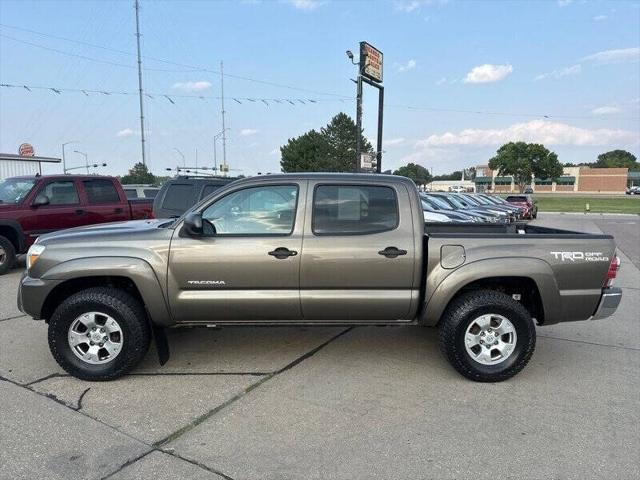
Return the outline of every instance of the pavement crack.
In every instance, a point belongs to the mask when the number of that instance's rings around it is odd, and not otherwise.
[[[635,351],[640,351],[640,348],[623,346],[619,345],[606,344],[581,340],[570,339],[564,338],[545,335],[539,335],[538,333],[537,337],[542,338],[546,338],[569,342],[585,344],[604,347]]]
[[[157,449],[152,448],[144,453],[134,458],[129,460],[112,472],[106,475],[101,477],[100,480],[106,480],[111,477],[123,470],[125,468],[135,463],[148,455]]]
[[[77,406],[76,411],[79,411],[82,407],[82,402],[84,398],[84,396],[88,393],[91,388],[92,387],[89,387],[85,389],[79,397],[77,402]]]
[[[23,385],[26,387],[29,387],[40,382],[41,382],[54,378],[63,378],[70,377],[70,375],[68,374],[54,373],[38,379],[32,381]]]
[[[132,373],[128,376],[262,376],[269,375],[276,372],[148,372],[150,373],[142,372],[137,373]]]
[[[350,327],[335,335],[326,341],[292,361],[284,367],[272,373],[266,375],[226,401],[198,417],[188,424],[161,440],[152,445],[157,448],[163,446],[177,439],[232,404],[244,397],[252,391],[273,378],[289,370],[298,365],[305,360],[311,357],[331,343],[352,330],[356,327]]]
[[[199,462],[180,455],[175,452],[171,449],[157,449],[159,451],[172,456],[179,459],[196,466],[219,476],[226,480],[234,480],[232,477],[216,469],[210,467],[204,464]]]
[[[25,317],[27,317],[27,315],[23,315],[25,314],[21,315],[5,318],[0,319],[0,322],[17,319]]]

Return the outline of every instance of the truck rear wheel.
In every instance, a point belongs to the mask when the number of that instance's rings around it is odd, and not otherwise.
[[[514,376],[524,368],[530,359],[535,348],[536,335],[534,323],[528,311],[519,303],[506,294],[489,290],[481,290],[464,293],[449,305],[439,324],[439,341],[440,349],[454,368],[465,377],[478,382],[499,382]]]
[[[51,353],[60,366],[70,374],[83,380],[96,381],[111,380],[119,377],[131,370],[143,359],[150,345],[151,330],[143,308],[138,301],[126,292],[112,288],[97,287],[84,290],[72,295],[61,303],[54,312],[49,322],[48,337]]]
[[[16,258],[15,249],[12,243],[4,236],[0,236],[0,276],[6,273],[12,268],[15,263]]]

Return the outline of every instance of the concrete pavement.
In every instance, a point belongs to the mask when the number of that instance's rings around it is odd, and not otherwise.
[[[172,357],[166,366],[159,368],[153,350],[133,374],[113,382],[83,382],[67,376],[51,358],[46,344],[46,325],[21,316],[15,307],[15,292],[19,271],[0,277],[0,378],[0,479],[63,478],[247,479],[496,478],[630,478],[640,470],[640,272],[632,260],[640,256],[640,224],[618,225],[619,217],[541,216],[537,223],[575,230],[612,232],[617,238],[623,263],[617,283],[624,291],[623,301],[614,318],[538,328],[538,346],[530,365],[516,377],[500,384],[477,384],[460,377],[439,354],[435,329],[413,327],[188,329],[171,332]]]

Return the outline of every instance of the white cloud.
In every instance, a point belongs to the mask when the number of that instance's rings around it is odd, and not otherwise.
[[[591,113],[597,115],[605,115],[618,113],[622,110],[620,108],[613,106],[601,106],[603,107],[599,107],[592,110]]]
[[[593,17],[593,21],[595,21],[597,22],[606,20],[609,17],[606,15],[598,15]]]
[[[181,90],[187,92],[198,92],[206,90],[212,87],[211,83],[207,81],[197,81],[193,82],[189,81],[187,82],[179,82],[175,83],[172,87],[174,89]]]
[[[242,129],[240,132],[240,136],[251,136],[256,134],[260,131],[256,129],[246,128],[247,129]]]
[[[449,2],[449,0],[397,0],[394,2],[395,6],[395,10],[406,13],[411,13],[419,11],[422,6],[433,5],[443,5]]]
[[[466,129],[456,133],[450,131],[440,135],[432,135],[425,139],[418,142],[416,147],[449,146],[459,145],[466,146],[494,146],[501,145],[510,141],[522,141],[552,145],[573,145],[577,146],[594,145],[607,145],[615,143],[633,144],[638,142],[638,134],[630,131],[622,130],[598,129],[586,129],[548,120],[533,120],[523,123],[517,123],[503,129]]]
[[[417,64],[416,60],[412,59],[411,59],[406,62],[406,64],[398,65],[396,66],[398,72],[403,73],[401,72],[406,72],[415,68]]]
[[[588,56],[584,57],[584,61],[591,61],[598,64],[609,64],[618,63],[635,62],[640,61],[640,47],[631,47],[633,48],[616,49],[601,51]]]
[[[117,132],[116,135],[118,137],[130,137],[134,135],[135,134],[134,130],[133,130],[129,128],[125,128]]]
[[[469,72],[467,74],[464,80],[465,83],[487,83],[496,82],[502,80],[514,71],[511,64],[503,65],[484,64],[475,67]]]
[[[386,147],[392,146],[399,145],[405,142],[405,138],[401,137],[398,138],[386,139],[383,140],[383,145]]]
[[[310,11],[317,9],[325,3],[324,1],[316,0],[287,0],[284,2],[290,5],[299,10]]]
[[[567,76],[576,75],[580,74],[582,70],[582,66],[580,64],[576,64],[569,67],[566,67],[559,70],[555,70],[551,72],[541,74],[535,77],[533,81],[537,81],[548,78],[558,79]]]
[[[273,156],[282,154],[281,153],[280,148],[275,148],[269,152],[269,155]]]
[[[441,85],[445,84],[447,82],[447,78],[445,77],[441,77],[437,82],[436,80],[436,85],[440,86]]]
[[[565,7],[569,5],[574,1],[572,0],[558,0],[558,2],[557,2],[559,7]]]

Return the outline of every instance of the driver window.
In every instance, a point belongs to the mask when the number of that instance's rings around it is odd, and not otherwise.
[[[208,207],[203,211],[202,216],[206,228],[206,222],[210,222],[215,227],[216,235],[288,235],[292,233],[295,219],[295,212],[297,204],[298,187],[293,185],[253,187],[237,191],[225,196]]]

